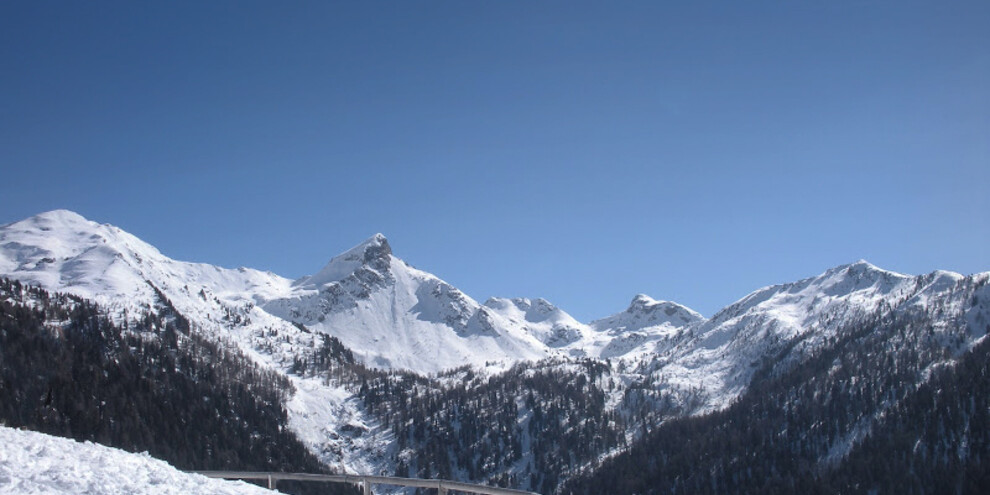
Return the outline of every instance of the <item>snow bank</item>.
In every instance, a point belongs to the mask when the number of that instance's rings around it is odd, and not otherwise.
[[[270,495],[274,492],[244,482],[210,479],[203,476],[181,472],[165,462],[143,454],[134,454],[88,442],[81,443],[69,439],[4,427],[0,427],[0,494],[35,495],[73,494],[104,495]]]

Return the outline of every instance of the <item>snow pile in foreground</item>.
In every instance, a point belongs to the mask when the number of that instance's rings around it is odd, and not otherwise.
[[[272,495],[271,491],[242,482],[211,479],[198,475],[181,472],[165,462],[143,454],[134,454],[89,442],[81,443],[68,439],[4,427],[0,428],[0,494],[39,495],[71,494],[112,495]]]

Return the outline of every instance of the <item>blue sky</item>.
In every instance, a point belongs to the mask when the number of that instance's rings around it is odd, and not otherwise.
[[[460,287],[471,296],[545,297],[585,321],[622,310],[637,292],[683,303],[707,315],[762,286],[790,281],[862,258],[906,274],[948,269],[969,274],[990,268],[990,2],[526,2],[218,2],[81,2],[7,1],[0,8],[0,224],[59,207],[126,229],[177,259],[267,269],[292,278],[315,272],[331,257],[379,231],[388,236],[397,256]]]

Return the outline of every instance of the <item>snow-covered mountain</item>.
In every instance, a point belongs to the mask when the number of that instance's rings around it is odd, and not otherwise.
[[[291,294],[265,302],[262,306],[268,312],[289,321],[301,323],[313,330],[334,335],[357,353],[365,363],[374,367],[408,369],[423,372],[434,372],[467,364],[481,364],[487,361],[504,361],[510,364],[517,361],[539,359],[550,355],[545,345],[532,336],[505,322],[496,314],[446,282],[426,272],[415,269],[393,255],[387,240],[383,235],[377,234],[346,252],[333,258],[321,271],[293,282]]]
[[[124,320],[160,303],[163,297],[206,332],[233,338],[250,348],[273,329],[303,347],[313,341],[307,330],[336,336],[368,366],[431,373],[464,365],[499,363],[502,368],[516,362],[558,356],[622,359],[645,364],[679,385],[739,393],[748,381],[746,367],[776,343],[807,333],[806,347],[829,337],[829,328],[915,293],[943,290],[964,277],[941,271],[921,279],[882,270],[864,261],[834,268],[816,277],[758,290],[720,311],[709,320],[679,304],[637,295],[626,310],[585,325],[544,299],[490,298],[484,306],[448,283],[395,257],[385,236],[378,234],[333,258],[317,273],[293,281],[272,273],[245,268],[231,269],[172,260],[150,245],[116,227],[92,222],[71,211],[56,210],[0,227],[0,274],[55,291],[64,291],[99,302]],[[287,360],[293,351],[279,344]]]
[[[577,321],[568,314],[545,299],[509,298],[492,297],[485,302],[485,306],[506,320],[508,324],[519,327],[549,347],[557,349],[571,349],[587,340],[590,334],[590,327]]]
[[[598,337],[590,347],[597,350],[595,356],[603,358],[626,357],[645,358],[652,354],[660,342],[668,342],[678,338],[682,330],[700,324],[706,320],[702,315],[682,305],[667,301],[657,301],[646,295],[640,294],[635,297],[625,311],[609,317],[591,322],[590,326],[598,332]]]
[[[981,341],[990,329],[990,273],[966,276],[944,271],[915,277],[883,270],[863,261],[837,267],[805,280],[758,289],[708,319],[684,306],[638,294],[624,311],[585,324],[544,299],[490,298],[483,305],[436,276],[414,268],[394,255],[387,239],[379,233],[336,257],[315,273],[294,281],[269,272],[172,260],[147,243],[115,227],[92,222],[61,209],[0,227],[0,275],[95,301],[122,329],[151,315],[182,315],[199,335],[236,348],[262,368],[288,378],[294,391],[285,403],[289,428],[324,463],[353,472],[441,474],[474,481],[524,479],[549,491],[571,471],[584,468],[671,418],[725,409],[745,395],[761,375],[782,374],[874,327],[907,332],[890,343],[889,359],[905,359],[901,348],[924,347],[923,369],[951,365],[953,359]],[[543,462],[564,437],[569,448],[581,448],[580,457]],[[841,432],[854,440],[869,431],[872,417],[864,417],[857,429]],[[903,321],[924,322],[926,334],[904,330]],[[361,367],[407,370],[419,375],[381,373]],[[863,414],[882,415],[875,403],[866,403]],[[452,437],[464,449],[446,457]],[[500,428],[490,431],[477,421],[496,421]],[[904,379],[915,384],[928,374]],[[839,443],[829,455],[844,453]],[[360,364],[340,358],[352,354]]]
[[[492,298],[482,305],[452,285],[395,257],[385,236],[378,234],[333,258],[317,273],[293,281],[275,274],[246,268],[229,269],[207,264],[175,261],[136,237],[112,225],[94,223],[73,212],[56,209],[0,228],[0,274],[51,290],[68,292],[97,302],[113,311],[120,322],[137,316],[166,299],[206,332],[249,342],[273,328],[304,345],[311,340],[297,325],[341,339],[367,366],[430,373],[465,365],[507,367],[515,362],[555,356],[638,357],[648,354],[654,341],[703,318],[695,312],[673,303],[659,303],[640,295],[626,311],[587,325],[544,300]]]
[[[538,359],[549,354],[547,347],[531,336],[501,321],[497,315],[435,276],[413,268],[392,255],[386,239],[381,234],[332,259],[320,272],[294,282],[272,273],[244,268],[228,269],[206,264],[181,262],[169,258],[150,245],[116,227],[94,223],[73,212],[58,209],[0,228],[0,274],[51,290],[68,292],[100,303],[113,311],[119,321],[140,316],[141,310],[159,305],[163,296],[204,331],[246,342],[272,328],[306,343],[306,336],[292,322],[338,337],[370,366],[405,369],[425,373],[456,366],[502,361],[504,366],[521,359]]]
[[[96,302],[110,311],[110,317],[120,323],[138,320],[147,311],[169,303],[194,323],[199,331],[215,337],[247,342],[263,328],[279,330],[288,335],[301,333],[289,324],[258,309],[256,303],[291,293],[291,281],[272,273],[244,268],[228,269],[206,264],[175,261],[160,253],[157,249],[115,226],[90,221],[71,211],[56,210],[0,227],[0,274],[47,290],[70,293]],[[252,344],[245,344],[245,351],[251,352]]]
[[[721,310],[708,320],[700,320],[685,328],[681,338],[658,345],[651,360],[646,362],[643,371],[658,378],[673,390],[704,390],[704,410],[720,409],[745,391],[755,370],[765,360],[786,351],[795,359],[821,348],[841,329],[871,316],[916,309],[927,310],[930,303],[937,300],[960,311],[971,302],[967,298],[990,274],[985,273],[967,277],[952,272],[938,271],[923,276],[909,276],[881,269],[864,260],[832,268],[820,275],[795,282],[762,288]],[[985,304],[971,309],[967,317],[977,330],[965,344],[968,348],[986,333],[984,321],[990,321]]]
[[[92,222],[71,211],[54,210],[0,228],[0,273],[50,290],[65,291],[114,307],[138,307],[155,299],[154,290],[149,283],[163,290],[171,290],[191,284],[207,289],[227,301],[240,302],[274,298],[289,291],[290,281],[271,273],[243,268],[232,270],[205,264],[177,262],[161,254],[157,249],[115,226]]]
[[[513,299],[491,298],[485,304],[505,319],[509,324],[517,326],[550,347],[556,349],[569,356],[607,359],[622,358],[638,361],[653,353],[657,341],[675,338],[683,330],[704,321],[704,317],[692,310],[676,303],[656,300],[641,294],[636,296],[626,310],[611,316],[586,324],[577,321],[564,311],[546,300],[518,298]]]
[[[701,418],[667,420],[637,441],[635,445],[556,491],[560,493],[684,493],[793,493],[797,487],[832,493],[900,493],[919,489],[932,493],[953,485],[961,492],[987,493],[985,460],[990,452],[990,371],[987,335],[990,330],[990,272],[966,276],[939,271],[916,277],[885,271],[862,261],[830,269],[820,276],[758,290],[689,331],[686,338],[642,369],[647,387],[627,389],[632,398],[655,398],[646,414],[712,412]]]

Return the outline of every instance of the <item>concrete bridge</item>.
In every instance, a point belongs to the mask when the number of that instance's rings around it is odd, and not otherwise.
[[[541,495],[534,492],[502,488],[438,479],[424,479],[366,475],[332,475],[300,473],[259,472],[217,471],[196,471],[194,472],[211,478],[251,480],[267,480],[268,488],[275,489],[278,480],[288,480],[355,484],[361,487],[364,495],[372,495],[371,484],[381,484],[399,486],[436,489],[439,495],[446,495],[449,490],[485,495]]]

